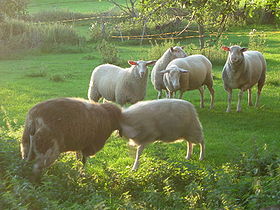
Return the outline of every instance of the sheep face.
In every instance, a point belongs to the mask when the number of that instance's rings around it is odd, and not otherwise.
[[[243,52],[244,52],[248,49],[246,48],[242,48],[239,46],[233,46],[229,47],[223,46],[222,49],[229,52],[229,61],[233,64],[237,64],[241,63],[244,59],[244,57]]]
[[[174,58],[182,58],[187,57],[187,55],[183,49],[185,47],[174,46],[176,47],[172,47],[171,46],[170,51]]]
[[[145,77],[147,71],[148,71],[147,67],[148,65],[152,65],[156,63],[156,60],[150,61],[145,61],[139,60],[141,61],[128,61],[129,64],[135,66],[135,71],[133,72],[135,72],[137,77],[144,78],[144,75]]]
[[[176,91],[176,90],[180,89],[180,79],[181,73],[188,73],[189,71],[178,67],[175,65],[171,65],[169,69],[161,71],[162,74],[164,74],[164,76],[168,82],[169,84],[165,86],[172,88],[172,91]]]

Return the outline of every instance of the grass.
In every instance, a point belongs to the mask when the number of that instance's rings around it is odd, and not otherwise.
[[[91,0],[93,1],[87,0],[79,0],[81,1],[73,0],[57,0],[59,1],[51,0],[31,0],[28,6],[28,10],[31,14],[34,13],[44,10],[51,10],[55,9],[64,10],[68,10],[72,12],[87,13],[97,13],[107,11],[115,7],[114,6],[114,5],[106,1],[102,0],[103,1],[97,0]],[[125,3],[125,1],[123,0],[116,1],[120,3]]]
[[[77,52],[69,54],[61,52],[49,54],[28,55],[20,60],[0,60],[0,95],[1,101],[0,120],[0,200],[4,209],[58,209],[141,209],[229,208],[254,209],[274,205],[279,201],[279,151],[280,143],[279,139],[280,111],[279,105],[280,91],[279,67],[280,63],[280,33],[269,33],[267,37],[267,46],[264,52],[268,65],[267,82],[263,90],[259,108],[250,107],[246,106],[246,95],[243,101],[243,111],[239,113],[226,113],[226,93],[223,89],[221,77],[222,65],[213,64],[213,71],[215,78],[216,103],[213,110],[199,108],[199,94],[197,90],[185,93],[184,98],[196,106],[204,131],[206,142],[206,160],[202,162],[197,161],[199,149],[195,147],[193,160],[185,161],[186,149],[186,142],[170,144],[156,143],[148,146],[141,158],[140,169],[135,173],[130,171],[135,154],[135,150],[127,146],[127,142],[115,134],[111,136],[103,150],[90,159],[86,167],[81,170],[81,165],[72,153],[61,155],[60,159],[47,170],[42,179],[41,185],[32,185],[24,175],[28,174],[28,167],[23,167],[19,157],[18,147],[27,111],[38,102],[51,98],[62,97],[87,97],[88,84],[92,69],[103,62],[98,51],[89,52]],[[147,54],[150,44],[140,46],[134,42],[114,42],[118,49],[120,58],[127,60],[148,59]],[[222,45],[237,44],[248,45],[248,34],[251,28],[235,28],[229,35],[222,40]],[[50,0],[46,1],[32,1],[29,12],[34,12],[53,5]],[[146,100],[155,99],[157,94],[149,79]],[[78,6],[77,11],[81,12],[89,11],[89,4],[98,3],[97,1],[86,1]],[[57,6],[76,4],[74,1],[58,1]],[[233,106],[236,106],[238,91],[234,90]],[[264,28],[262,25],[260,30],[275,31],[274,27]],[[209,105],[209,95],[206,89],[206,105]],[[242,36],[237,36],[231,33],[237,33],[242,32]],[[180,43],[186,46],[190,41]]]

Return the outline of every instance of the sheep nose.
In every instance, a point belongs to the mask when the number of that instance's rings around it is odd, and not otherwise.
[[[145,73],[146,72],[139,72],[140,76],[140,78],[144,78],[143,77]]]

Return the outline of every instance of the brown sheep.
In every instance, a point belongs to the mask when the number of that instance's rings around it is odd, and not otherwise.
[[[87,157],[95,154],[102,149],[106,141],[114,130],[119,130],[119,121],[121,117],[121,109],[115,105],[109,103],[99,104],[93,102],[89,102],[83,99],[69,98],[59,98],[45,101],[38,104],[31,108],[27,115],[25,126],[22,138],[21,147],[22,158],[28,160],[28,161],[35,160],[33,167],[33,172],[36,177],[41,174],[42,170],[52,164],[58,157],[60,153],[68,151],[80,151],[82,154],[82,162],[85,164]]]

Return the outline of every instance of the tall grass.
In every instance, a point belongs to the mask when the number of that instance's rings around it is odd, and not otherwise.
[[[1,45],[0,54],[0,58],[4,58],[17,51],[30,49],[35,48],[43,48],[57,45],[61,44],[74,45],[79,45],[84,39],[70,26],[63,25],[59,24],[37,24],[21,20],[11,19],[6,18],[3,22],[0,22],[0,39]]]

